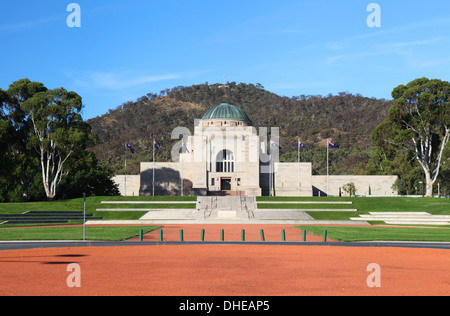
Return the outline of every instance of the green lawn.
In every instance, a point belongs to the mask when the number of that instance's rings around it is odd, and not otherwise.
[[[450,215],[450,199],[387,197],[357,197],[353,198],[325,197],[258,197],[257,202],[272,201],[280,201],[278,204],[258,203],[260,208],[296,208],[305,209],[310,208],[357,209],[357,212],[328,212],[312,211],[307,214],[318,220],[344,220],[371,212],[404,212],[425,211],[435,215]],[[345,241],[382,241],[450,241],[450,228],[424,228],[372,227],[299,226],[300,229],[306,229],[310,232],[322,236],[324,228],[328,231],[328,238]],[[196,197],[87,197],[86,214],[92,214],[96,217],[102,217],[106,220],[136,220],[143,216],[147,211],[139,211],[139,208],[195,208]],[[17,227],[26,225],[0,225],[0,240],[82,240],[82,227],[35,227],[31,228]],[[83,199],[78,199],[48,202],[18,203],[0,203],[0,214],[18,214],[28,211],[83,211]],[[139,234],[139,229],[151,230],[157,228],[153,226],[137,227],[93,227],[87,226],[87,240],[122,240]],[[282,201],[350,201],[354,203],[345,205],[333,204],[287,204]],[[101,204],[101,201],[157,201],[162,203],[152,204]],[[104,208],[133,208],[137,211],[95,211]],[[163,203],[167,201],[181,201],[187,203],[177,204]],[[82,224],[82,221],[69,221],[69,225]]]
[[[257,197],[257,201],[260,208],[345,208],[356,208],[360,213],[377,212],[382,212],[386,211],[391,212],[402,212],[425,211],[436,215],[443,214],[450,214],[450,199],[428,198],[392,197],[352,197],[354,198],[344,197],[341,198],[337,197]],[[330,202],[337,201],[351,201],[351,204],[283,204],[283,201],[326,201]],[[265,201],[280,201],[280,203],[262,203]]]
[[[450,215],[450,199],[424,198],[392,197],[356,197],[352,198],[326,197],[257,197],[258,208],[301,209],[311,209],[326,208],[341,209],[345,208],[352,209],[357,209],[357,212],[341,212],[337,211],[329,212],[312,211],[307,213],[316,220],[349,220],[350,217],[358,217],[362,214],[367,214],[370,212],[427,212],[433,215]],[[351,242],[352,241],[445,241],[450,242],[450,226],[439,227],[433,226],[431,228],[405,227],[373,227],[375,226],[361,227],[309,226],[295,226],[300,229],[306,229],[307,231],[319,236],[323,236],[323,231],[328,230],[328,237],[335,240]],[[352,201],[352,204],[283,204],[282,201]],[[369,222],[373,225],[382,224],[386,226],[385,222]],[[280,201],[280,203],[264,203],[264,201]]]
[[[30,228],[23,227],[19,228],[0,228],[0,240],[15,240],[83,240],[83,227],[34,227]],[[124,226],[98,227],[94,227],[86,226],[86,240],[107,241],[119,241],[133,237],[138,236],[141,228],[145,234],[160,227],[158,226],[132,226],[128,227]]]
[[[347,227],[325,226],[294,226],[297,228],[311,233],[318,236],[323,236],[324,230],[327,230],[327,235],[329,239],[347,242],[362,241],[425,241],[432,242],[430,241],[450,242],[450,228],[427,228],[405,227],[374,227],[370,226],[364,227]]]
[[[86,213],[91,214],[95,217],[103,217],[104,220],[137,220],[148,212],[146,211],[139,211],[139,208],[151,209],[162,208],[195,208],[196,197],[178,197],[90,197],[86,199]],[[79,212],[84,210],[84,201],[82,197],[77,199],[46,202],[10,203],[0,203],[0,214],[20,214],[29,211],[68,211],[66,212],[75,211]],[[102,204],[101,201],[161,201],[161,203],[149,204]],[[136,211],[95,211],[98,209],[116,209],[118,208],[136,209]],[[178,201],[187,203],[175,204],[168,204],[163,202],[165,201]],[[0,227],[8,227],[27,226],[25,225],[17,225],[5,224]],[[73,220],[67,224],[81,224],[84,222]],[[34,224],[31,226],[40,226]]]
[[[257,197],[258,208],[265,209],[321,209],[325,208],[340,209],[357,209],[357,212],[309,212],[308,214],[317,220],[349,220],[350,217],[357,217],[362,214],[367,214],[370,212],[428,212],[433,215],[450,215],[450,199],[426,198],[390,197],[353,197],[355,198],[324,197]],[[335,201],[352,201],[352,204],[283,204],[282,201],[326,201],[330,202]],[[265,201],[280,201],[280,203],[262,203]]]

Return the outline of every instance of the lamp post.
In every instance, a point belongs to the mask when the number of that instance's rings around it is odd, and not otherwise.
[[[84,213],[83,220],[83,241],[85,241],[86,229],[85,225],[86,223],[86,193],[83,193],[84,205],[84,210],[83,215]]]

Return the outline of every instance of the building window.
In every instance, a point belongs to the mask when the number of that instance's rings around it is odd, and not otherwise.
[[[215,178],[211,178],[211,186],[215,186]]]
[[[216,172],[226,172],[224,173],[234,172],[234,155],[231,151],[227,150],[223,150],[218,153],[216,161]]]
[[[241,184],[241,178],[237,178],[237,186],[240,186]]]

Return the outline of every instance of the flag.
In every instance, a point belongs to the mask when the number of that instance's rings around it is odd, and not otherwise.
[[[128,148],[131,152],[133,155],[135,151],[132,147],[132,146],[127,143],[129,142],[125,142],[126,148]]]
[[[187,147],[184,141],[184,139],[182,139],[182,150],[184,150],[188,153],[190,153],[190,152]]]
[[[154,147],[157,151],[160,155],[161,154],[159,149],[159,145],[157,144],[155,140],[153,141],[154,143]]]
[[[280,146],[274,142],[275,141],[270,140],[270,147],[276,147],[280,148]]]
[[[299,149],[302,148],[303,148],[308,151],[308,149],[299,139],[298,141],[298,145]]]
[[[328,141],[328,144],[329,148],[340,148],[339,144],[335,144]]]

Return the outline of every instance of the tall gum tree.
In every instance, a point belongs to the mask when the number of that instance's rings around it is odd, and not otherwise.
[[[83,150],[94,141],[90,132],[91,126],[83,121],[81,116],[82,104],[82,100],[80,96],[74,92],[70,92],[62,88],[52,90],[48,90],[35,94],[30,98],[23,102],[21,106],[27,117],[31,128],[31,134],[30,141],[37,151],[39,156],[44,187],[48,200],[52,200],[55,198],[58,186],[63,178],[68,174],[67,163],[77,150]]]
[[[38,93],[47,91],[47,89],[41,82],[33,82],[28,79],[22,79],[12,83],[6,92],[8,97],[5,103],[5,107],[8,113],[8,120],[11,125],[9,148],[9,171],[16,182],[19,182],[22,188],[22,201],[28,201],[28,191],[31,184],[34,180],[35,175],[39,172],[38,168],[39,164],[33,154],[34,150],[28,143],[30,131],[30,127],[27,121],[27,116],[22,108],[22,104],[27,100],[31,98]]]
[[[436,79],[419,78],[405,85],[400,85],[393,90],[392,95],[394,103],[389,111],[388,118],[378,126],[373,135],[375,143],[378,148],[400,148],[413,151],[416,160],[423,170],[425,179],[426,196],[431,197],[433,193],[433,186],[439,174],[443,155],[450,138],[450,83]]]

